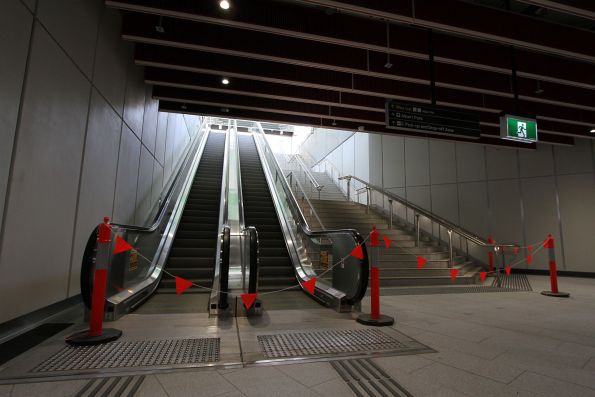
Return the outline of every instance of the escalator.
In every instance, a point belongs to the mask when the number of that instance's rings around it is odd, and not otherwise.
[[[260,291],[281,289],[297,284],[292,264],[265,176],[257,149],[252,135],[238,135],[242,186],[243,204],[245,223],[255,227],[258,232],[259,248],[259,273],[258,282]]]
[[[165,269],[169,272],[206,288],[210,288],[212,284],[216,252],[219,223],[220,202],[225,143],[225,134],[212,131],[207,139],[200,163],[196,172],[173,243]],[[163,277],[156,293],[175,293],[175,280],[170,277]],[[193,288],[187,292],[206,292],[206,289]]]

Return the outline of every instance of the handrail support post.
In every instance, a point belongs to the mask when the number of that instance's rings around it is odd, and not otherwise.
[[[415,246],[418,247],[420,246],[420,220],[419,222],[420,214],[418,213],[414,213],[414,218],[415,236],[416,240],[415,241]]]
[[[371,203],[371,190],[369,186],[366,186],[366,213],[369,214],[370,207]]]
[[[452,234],[452,230],[449,229],[448,231],[448,235],[449,253],[449,260],[448,267],[451,268],[452,268],[454,264],[453,259],[454,259],[453,254],[453,247]]]
[[[389,205],[389,229],[393,229],[393,201],[392,199],[388,199]]]

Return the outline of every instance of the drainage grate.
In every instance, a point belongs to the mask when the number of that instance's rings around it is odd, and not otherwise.
[[[143,382],[146,376],[141,376],[116,377],[108,378],[98,378],[90,380],[80,389],[74,397],[92,397],[96,396],[109,397],[131,397],[135,395]]]
[[[389,350],[409,349],[409,347],[381,331],[377,329],[359,329],[355,330],[341,330],[263,335],[258,335],[258,341],[262,351],[267,358],[277,358],[294,357],[335,353],[362,352]]]
[[[136,341],[125,341],[93,346],[67,346],[34,368],[31,372],[47,372],[75,370],[154,366],[177,365],[207,363],[219,361],[220,338],[198,338],[196,339],[179,339]]]
[[[497,288],[515,291],[533,291],[527,276],[524,274],[511,274],[507,276],[505,275],[500,275],[500,284],[498,283],[498,279],[497,277],[493,280],[492,287]]]
[[[371,396],[386,397],[390,396],[399,397],[412,397],[412,395],[381,368],[370,359],[354,359],[348,360],[331,361],[331,364],[354,393],[357,397]]]

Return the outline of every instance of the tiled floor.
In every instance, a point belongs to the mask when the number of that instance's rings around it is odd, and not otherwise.
[[[530,277],[535,292],[505,293],[390,296],[382,298],[382,312],[396,316],[396,329],[435,349],[437,353],[418,355],[373,358],[377,364],[415,396],[595,396],[595,280],[560,278],[560,288],[573,294],[569,299],[548,298],[538,293],[547,287],[547,277]],[[352,396],[351,390],[327,361],[295,364],[224,369],[198,369],[148,374],[136,396],[301,396]],[[0,385],[0,397],[29,396],[74,396],[86,381],[78,380],[8,385]],[[272,311],[263,329],[291,329],[290,319]],[[293,316],[293,321],[315,327],[322,319],[318,314],[305,311]],[[186,335],[186,327],[181,327],[178,335]],[[367,300],[362,307],[369,307]]]

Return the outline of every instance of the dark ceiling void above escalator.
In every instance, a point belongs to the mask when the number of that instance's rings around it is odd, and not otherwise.
[[[363,2],[358,0],[304,0],[286,1],[264,0],[235,0],[228,9],[219,8],[219,1],[107,0],[106,5],[124,10],[122,38],[136,43],[135,62],[146,67],[146,82],[154,85],[154,97],[159,99],[161,110],[382,133],[455,140],[466,140],[434,133],[386,129],[384,109],[387,98],[426,104],[433,103],[479,114],[482,136],[475,143],[532,149],[535,145],[500,140],[499,116],[502,111],[538,117],[541,143],[573,145],[576,137],[595,138],[595,106],[592,102],[595,85],[595,49],[585,44],[592,42],[595,32],[562,24],[562,20],[524,11],[528,5],[543,7],[540,1],[515,2],[508,11],[497,1],[428,0]],[[551,13],[564,14],[566,19],[581,18],[581,28],[592,11],[578,0],[570,7],[554,7]]]

